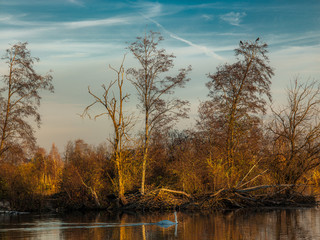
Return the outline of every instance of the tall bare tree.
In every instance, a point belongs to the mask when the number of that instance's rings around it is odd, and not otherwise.
[[[320,165],[320,86],[318,82],[314,81],[304,83],[300,83],[296,78],[289,89],[287,89],[287,105],[277,110],[273,110],[273,120],[270,125],[270,129],[272,136],[273,147],[268,155],[268,163],[274,178],[278,184],[296,184],[300,178],[309,171]]]
[[[129,49],[140,64],[140,69],[132,68],[128,69],[128,73],[129,79],[136,89],[139,101],[138,107],[144,115],[144,139],[142,169],[141,194],[145,194],[145,184],[147,161],[149,157],[149,143],[151,134],[155,128],[164,128],[181,117],[187,117],[188,102],[175,98],[164,97],[173,94],[175,89],[179,87],[183,87],[189,80],[186,75],[191,71],[191,66],[185,69],[180,69],[178,74],[173,77],[164,74],[174,67],[173,60],[176,57],[172,54],[167,54],[165,49],[158,49],[159,45],[163,39],[160,33],[149,31],[151,32],[143,37],[137,37],[137,40],[129,45]]]
[[[5,152],[11,149],[26,149],[34,147],[35,143],[34,130],[28,120],[33,117],[36,123],[40,126],[41,120],[38,110],[41,98],[40,93],[41,90],[48,90],[53,93],[52,77],[50,74],[42,75],[38,74],[34,68],[34,63],[39,61],[39,59],[31,56],[30,52],[27,48],[27,42],[23,43],[19,42],[6,51],[4,58],[8,67],[8,72],[2,78],[2,85],[0,91],[0,134],[1,138],[0,147],[0,159],[3,159]]]
[[[244,42],[240,41],[239,47],[234,51],[238,61],[232,64],[227,63],[218,67],[214,74],[208,74],[210,80],[207,84],[211,103],[203,104],[203,107],[208,107],[213,108],[213,114],[212,119],[216,124],[216,126],[221,126],[225,137],[225,153],[228,167],[232,168],[234,164],[234,157],[235,151],[238,145],[238,138],[253,124],[260,120],[257,114],[266,112],[266,97],[271,100],[270,90],[271,78],[274,74],[272,69],[269,65],[269,60],[267,54],[267,43],[261,43],[258,38],[255,42],[247,41]],[[208,111],[201,115],[208,118]]]
[[[84,111],[83,116],[87,115],[90,116],[88,111],[96,104],[101,105],[105,108],[106,112],[101,113],[95,116],[96,119],[101,116],[106,115],[110,118],[113,124],[114,134],[114,138],[111,142],[113,146],[113,156],[117,171],[118,175],[118,180],[119,196],[122,201],[125,202],[125,198],[124,196],[125,190],[125,186],[124,182],[125,178],[124,173],[125,161],[126,157],[125,148],[126,141],[128,140],[128,135],[130,130],[132,126],[132,115],[126,115],[123,108],[124,103],[129,99],[129,95],[123,91],[124,78],[125,70],[123,65],[125,57],[118,71],[109,65],[109,67],[117,74],[117,78],[109,83],[108,87],[102,85],[104,92],[101,98],[91,91],[90,86],[88,89],[90,95],[94,98],[94,102],[87,106]],[[116,85],[117,92],[117,97],[112,90]]]

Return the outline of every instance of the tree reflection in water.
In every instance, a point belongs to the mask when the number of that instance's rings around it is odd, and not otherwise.
[[[222,213],[178,213],[179,224],[164,228],[156,225],[150,224],[165,219],[172,219],[172,213],[153,213],[139,214],[135,213],[129,214],[111,214],[106,212],[92,213],[74,213],[61,216],[49,215],[32,215],[10,216],[0,215],[0,239],[14,239],[18,238],[27,239],[75,239],[79,240],[86,239],[119,239],[121,240],[138,239],[146,240],[153,239],[233,239],[237,240],[244,239],[320,239],[320,210],[316,208],[310,209],[289,209],[250,211],[241,210]]]

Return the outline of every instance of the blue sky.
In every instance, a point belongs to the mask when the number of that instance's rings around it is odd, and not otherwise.
[[[184,128],[191,127],[200,101],[205,100],[208,92],[205,86],[207,73],[213,73],[219,64],[234,61],[233,52],[240,40],[255,40],[258,36],[269,45],[270,64],[274,67],[276,75],[273,79],[272,91],[276,104],[285,101],[284,90],[298,73],[302,79],[320,79],[320,0],[226,1],[116,1],[88,0],[56,0],[52,1],[36,0],[0,0],[0,55],[12,44],[18,41],[28,41],[33,56],[40,57],[41,61],[36,67],[42,74],[52,68],[56,92],[52,94],[44,93],[40,111],[43,117],[43,123],[40,130],[37,130],[38,144],[49,149],[54,141],[62,152],[67,141],[81,138],[92,144],[103,142],[110,135],[111,125],[105,118],[95,121],[80,118],[78,114],[82,113],[85,106],[92,102],[86,88],[90,85],[97,93],[102,83],[114,78],[114,73],[106,68],[110,64],[115,67],[119,65],[129,43],[134,41],[135,37],[143,35],[146,30],[160,31],[165,39],[162,46],[177,56],[175,64],[178,69],[192,64],[191,80],[186,88],[177,91],[178,95],[190,101],[192,109],[189,120],[181,124]],[[136,102],[133,89],[129,84],[126,89],[132,94],[131,102],[127,106],[128,111],[135,110]],[[134,59],[128,53],[125,64],[126,69],[136,65]],[[4,74],[7,70],[5,65],[1,62],[0,73]]]

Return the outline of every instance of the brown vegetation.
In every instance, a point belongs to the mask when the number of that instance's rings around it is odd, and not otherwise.
[[[144,115],[143,151],[142,169],[141,192],[143,195],[145,192],[145,185],[147,162],[150,157],[149,151],[150,139],[154,131],[165,131],[167,128],[172,126],[173,122],[182,117],[187,117],[188,108],[186,107],[189,101],[183,101],[177,98],[169,99],[164,96],[172,94],[177,87],[183,87],[190,79],[187,78],[187,74],[191,71],[191,65],[186,69],[180,69],[178,75],[173,77],[169,76],[162,76],[174,67],[173,60],[176,57],[172,54],[167,54],[165,49],[158,49],[158,46],[163,39],[159,33],[150,31],[150,35],[146,33],[144,37],[137,37],[136,41],[129,45],[129,49],[142,67],[140,69],[132,68],[128,70],[129,79],[137,91],[138,99],[140,104],[138,106],[140,110]]]
[[[266,104],[271,98],[270,87],[273,71],[269,64],[267,54],[267,44],[258,42],[241,42],[235,51],[238,61],[233,64],[225,64],[217,68],[216,72],[208,75],[209,99],[199,105],[197,125],[190,130],[174,130],[174,123],[181,117],[186,117],[187,102],[174,98],[167,98],[176,87],[183,87],[188,80],[186,77],[191,68],[180,70],[176,77],[168,77],[167,73],[173,66],[173,56],[158,48],[163,38],[159,34],[151,32],[130,45],[129,49],[139,61],[141,69],[130,68],[127,72],[129,79],[136,89],[139,102],[139,109],[143,114],[144,124],[142,140],[130,133],[133,113],[128,113],[123,110],[126,102],[130,97],[125,92],[126,74],[123,61],[119,69],[110,68],[118,75],[102,87],[104,91],[101,96],[97,95],[89,88],[89,93],[93,98],[93,103],[85,109],[84,115],[89,115],[89,110],[95,105],[104,107],[104,111],[94,117],[106,115],[113,124],[114,136],[108,143],[97,147],[88,145],[84,140],[70,141],[67,145],[62,158],[54,144],[48,155],[43,149],[23,143],[29,139],[19,134],[26,130],[33,144],[33,133],[26,122],[28,117],[34,116],[38,119],[37,106],[40,99],[38,89],[52,89],[50,76],[43,77],[22,67],[16,74],[23,74],[16,80],[25,80],[14,87],[10,81],[16,79],[7,75],[3,78],[5,86],[1,92],[1,130],[2,140],[0,170],[0,198],[9,200],[13,208],[26,210],[46,209],[93,208],[166,209],[176,208],[187,209],[218,209],[250,207],[291,206],[300,206],[304,204],[315,204],[314,196],[303,196],[306,186],[314,185],[319,187],[320,141],[319,121],[320,97],[319,85],[315,82],[300,83],[297,78],[287,92],[288,102],[286,106],[277,111],[273,108],[270,120],[262,122],[262,115],[266,113]],[[32,59],[24,43],[14,47],[21,47],[28,64],[32,66]],[[21,95],[17,100],[13,97],[16,93]],[[9,68],[14,66],[10,57]],[[10,115],[14,107],[18,108],[12,112],[19,115]],[[15,141],[15,137],[21,137],[22,141]],[[20,158],[24,161],[13,161]],[[35,83],[34,87],[29,81]],[[30,108],[30,112],[24,114]]]
[[[110,67],[117,75],[116,80],[110,82],[107,88],[104,84],[102,87],[104,91],[103,96],[99,97],[92,92],[89,87],[89,94],[93,97],[95,101],[91,104],[87,106],[82,116],[86,115],[90,116],[88,111],[96,104],[100,104],[105,108],[106,112],[101,113],[95,116],[95,119],[101,116],[105,115],[112,120],[114,133],[114,136],[112,140],[109,140],[113,146],[113,150],[111,159],[114,161],[116,168],[118,181],[117,182],[118,194],[122,202],[125,203],[126,202],[124,194],[126,189],[125,190],[126,170],[126,163],[130,157],[130,154],[128,154],[128,148],[129,132],[132,127],[132,116],[126,116],[123,109],[124,107],[124,103],[129,99],[129,95],[123,92],[124,82],[124,76],[125,70],[123,66],[125,57],[118,71],[110,66]],[[110,92],[114,86],[116,85],[118,96],[116,99],[114,92]],[[99,206],[101,205],[97,202]]]
[[[278,184],[296,184],[301,178],[306,177],[308,172],[317,168],[320,163],[319,159],[320,153],[320,124],[319,120],[320,106],[320,84],[314,81],[300,84],[296,78],[292,83],[292,86],[287,90],[288,104],[279,110],[273,110],[274,116],[269,128],[273,145],[268,150],[267,161],[273,177]]]

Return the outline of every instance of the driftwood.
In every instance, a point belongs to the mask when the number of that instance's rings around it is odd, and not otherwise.
[[[232,209],[254,207],[277,207],[300,206],[313,206],[317,204],[315,196],[305,196],[298,192],[292,191],[288,195],[288,192],[282,193],[290,188],[294,189],[297,187],[305,185],[283,184],[278,185],[261,185],[245,188],[239,188],[221,189],[213,193],[198,195],[192,195],[182,191],[162,188],[151,191],[144,195],[139,194],[137,193],[128,195],[129,203],[124,208],[145,210],[168,209],[172,209],[176,208],[190,210],[217,210]],[[267,189],[271,189],[274,191],[264,191]],[[169,194],[158,194],[163,192]]]
[[[216,192],[198,197],[198,203],[199,209],[231,209],[235,208],[258,207],[273,207],[296,206],[313,206],[317,204],[315,196],[306,196],[298,192],[294,191],[290,192],[290,194],[286,193],[282,193],[289,188],[294,189],[297,187],[305,186],[307,185],[284,184],[280,184],[278,185],[263,185],[255,186],[247,188],[239,189],[240,188],[221,189]],[[270,188],[275,190],[271,192],[267,192],[256,194],[255,191],[270,189]]]
[[[174,190],[163,188],[159,189],[158,189],[153,192],[155,192],[160,191],[158,192],[163,191],[172,193],[184,195],[188,197],[189,198],[191,198],[191,195],[186,193],[186,192],[175,190]]]
[[[305,185],[304,185],[286,184],[282,184],[278,185],[261,185],[247,188],[241,189],[234,188],[228,189],[221,189],[216,192],[211,194],[210,197],[214,197],[220,194],[225,193],[244,193],[261,190],[261,189],[274,188],[282,188],[281,192],[282,191],[288,188],[300,186],[307,186]]]
[[[288,188],[293,187],[298,185],[292,184],[282,184],[280,185],[261,185],[253,187],[242,189],[237,189],[233,191],[238,192],[243,192],[241,193],[248,192],[257,191],[257,190],[269,188]]]
[[[128,202],[123,208],[126,209],[144,210],[175,209],[175,208],[188,203],[191,202],[192,196],[189,194],[183,191],[167,189],[168,188],[161,188],[150,191],[143,195],[139,192],[133,193],[126,195]],[[166,194],[159,194],[161,193],[168,193]]]

